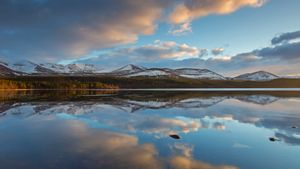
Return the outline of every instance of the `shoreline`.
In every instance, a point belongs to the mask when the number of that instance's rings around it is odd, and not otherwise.
[[[117,89],[0,89],[0,91],[300,91],[300,88],[131,88],[121,88]]]

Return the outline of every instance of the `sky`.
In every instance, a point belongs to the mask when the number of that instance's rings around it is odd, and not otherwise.
[[[7,62],[16,62],[26,60],[41,63],[47,62],[64,64],[75,63],[81,63],[94,64],[104,69],[115,68],[129,64],[134,64],[149,67],[161,67],[178,68],[183,67],[206,68],[225,75],[237,75],[243,73],[264,70],[280,75],[300,75],[300,24],[299,20],[300,12],[300,0],[294,0],[163,0],[145,0],[141,1],[133,0],[0,0],[0,60]]]

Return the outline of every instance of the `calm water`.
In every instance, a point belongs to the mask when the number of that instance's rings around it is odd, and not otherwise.
[[[133,169],[199,169],[233,169],[237,168],[248,169],[300,169],[300,92],[265,92],[261,91],[253,92],[235,92],[165,91],[75,91],[71,92],[39,91],[6,92],[2,91],[0,95],[0,169],[86,169],[108,169],[112,168]]]

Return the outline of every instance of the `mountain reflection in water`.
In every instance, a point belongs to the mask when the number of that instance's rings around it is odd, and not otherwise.
[[[286,168],[293,169],[299,168],[300,142],[300,113],[298,107],[300,100],[300,92],[190,92],[112,91],[4,91],[0,93],[0,168],[47,168],[81,168],[163,168],[186,169],[201,168],[210,169],[253,168]],[[277,142],[269,141],[270,136],[281,140]],[[174,139],[169,136],[177,136],[181,139]]]

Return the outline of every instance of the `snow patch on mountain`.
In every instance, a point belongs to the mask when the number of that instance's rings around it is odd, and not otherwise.
[[[22,75],[22,72],[18,72],[11,69],[3,62],[1,63],[0,64],[0,76],[15,76]]]
[[[143,69],[137,66],[130,64],[128,65],[127,65],[117,70],[120,71],[126,71],[139,70],[143,70]]]
[[[88,64],[70,64],[66,66],[70,74],[71,73],[91,73],[96,72],[96,67],[95,69],[94,65]]]
[[[234,78],[234,79],[241,80],[260,81],[266,81],[273,80],[279,78],[279,77],[271,73],[264,71],[257,71],[259,72],[249,73],[243,74]]]
[[[127,77],[131,77],[146,76],[150,77],[163,76],[168,76],[172,75],[170,73],[163,70],[155,69],[149,69],[147,70],[146,70],[139,72],[127,75],[125,76]]]
[[[218,74],[209,70],[205,69],[195,69],[187,68],[183,68],[181,69],[177,69],[173,71],[178,75],[178,76],[187,78],[200,79],[206,79],[221,80],[225,80],[226,78],[221,75]]]
[[[7,63],[0,60],[0,65],[4,66],[8,66],[8,64]]]
[[[51,70],[58,73],[65,73],[69,72],[67,71],[65,66],[60,64],[44,63],[46,64],[42,64],[40,65]]]
[[[79,63],[74,64],[70,64],[66,65],[56,64],[47,63],[45,64],[41,64],[41,66],[45,67],[57,73],[89,73],[87,74],[94,73],[100,73],[104,70],[98,69],[93,65],[91,64],[77,64]]]
[[[127,65],[111,72],[112,74],[117,75],[126,75],[135,73],[140,72],[144,70],[145,70],[145,68],[130,64],[128,65]]]
[[[29,61],[20,61],[12,64],[8,64],[8,67],[13,70],[21,72],[29,73],[29,74],[33,73],[37,73],[36,66],[37,68],[37,64],[34,63]]]

